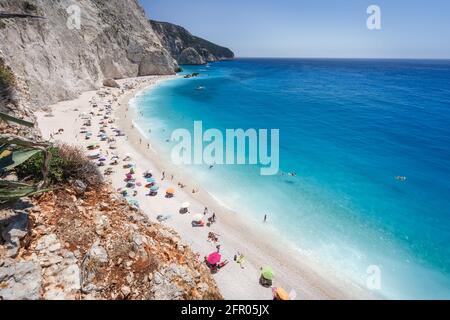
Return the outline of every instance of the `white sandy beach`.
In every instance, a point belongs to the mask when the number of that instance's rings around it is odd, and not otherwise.
[[[270,265],[276,274],[273,286],[280,286],[288,291],[295,290],[297,299],[360,299],[373,298],[368,291],[342,279],[306,256],[302,255],[282,239],[268,226],[262,223],[250,223],[245,218],[245,213],[234,213],[223,207],[184,172],[163,161],[152,146],[152,141],[147,141],[132,125],[132,120],[136,116],[133,109],[128,107],[129,100],[140,90],[154,85],[158,82],[174,78],[170,76],[156,76],[120,80],[123,89],[125,84],[134,84],[134,89],[124,89],[123,95],[120,89],[104,88],[100,91],[108,90],[112,94],[101,98],[96,91],[85,92],[78,99],[61,102],[37,113],[39,127],[44,137],[48,139],[59,129],[64,129],[63,134],[53,135],[52,141],[60,141],[80,146],[88,152],[86,146],[98,141],[102,155],[108,155],[107,164],[113,151],[120,155],[119,165],[113,167],[114,173],[105,178],[111,181],[115,189],[124,187],[125,174],[130,170],[122,168],[122,159],[129,153],[136,166],[136,178],[144,185],[136,187],[138,194],[134,197],[139,203],[142,210],[154,221],[158,215],[170,215],[170,219],[162,223],[172,226],[193,250],[199,253],[201,258],[216,250],[216,244],[207,241],[209,231],[219,234],[220,252],[229,263],[214,276],[225,299],[272,299],[272,289],[263,287],[259,284],[260,266]],[[111,127],[121,128],[126,136],[116,138],[117,150],[110,150],[108,141],[103,142],[97,137],[100,127],[99,123],[104,115],[102,107],[108,100],[112,100],[112,108],[116,121],[106,129],[107,136],[112,136]],[[197,228],[192,227],[191,222],[194,214],[203,213],[205,206],[216,213],[218,222],[209,227]],[[148,190],[142,177],[145,170],[152,170],[160,188],[160,192],[154,197],[147,196]],[[94,135],[90,140],[86,140],[80,129],[84,125],[80,115],[92,112],[96,113],[92,118],[92,126],[88,128]],[[237,252],[244,253],[245,261],[243,269],[232,259]],[[190,213],[182,215],[179,211],[182,203],[187,201],[191,203]],[[176,188],[176,196],[170,199],[165,197],[165,190],[170,187]],[[90,102],[93,98],[98,104],[94,111]],[[165,171],[166,180],[161,181],[161,171]],[[177,184],[181,181],[188,186],[182,189]],[[199,192],[192,194],[192,188],[198,188]],[[113,95],[117,96],[117,101],[113,100]],[[100,168],[102,172],[108,165]],[[173,173],[174,179],[170,180]]]

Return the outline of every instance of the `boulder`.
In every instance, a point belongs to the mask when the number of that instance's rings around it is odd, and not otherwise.
[[[94,293],[96,291],[100,291],[102,287],[102,284],[94,283],[94,280],[99,270],[100,266],[106,265],[109,261],[108,255],[106,250],[101,246],[98,240],[92,245],[87,254],[84,258],[81,267],[81,284],[82,292],[86,294]]]
[[[87,188],[86,184],[80,180],[75,180],[73,184],[74,188],[78,195],[83,195],[85,192]],[[112,81],[116,82],[113,80],[112,80]],[[110,78],[109,80],[111,80]],[[106,79],[105,81],[107,81]],[[105,86],[105,83],[104,84]]]
[[[103,82],[103,86],[108,87],[116,88],[120,88],[120,85],[113,79],[105,79]]]
[[[1,237],[5,243],[6,251],[6,257],[10,257],[12,258],[16,257],[19,251],[20,247],[20,240],[25,237],[28,231],[28,214],[24,211],[14,211],[11,215],[7,221],[6,225],[1,233]]]
[[[38,300],[40,297],[40,293],[42,281],[41,270],[39,265],[31,261],[16,261],[9,259],[7,259],[0,268],[0,300]]]

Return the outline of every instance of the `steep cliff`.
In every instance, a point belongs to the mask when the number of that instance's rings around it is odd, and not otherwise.
[[[174,59],[176,59],[179,64],[204,64],[208,62],[212,62],[234,58],[234,53],[229,49],[215,44],[193,35],[188,31],[182,27],[170,23],[154,21],[151,21],[153,29],[159,37],[162,44],[170,53]]]
[[[43,16],[47,19],[0,19],[0,56],[19,81],[24,81],[24,88],[29,94],[29,100],[33,106],[42,106],[62,100],[74,98],[81,92],[99,87],[105,78],[120,78],[142,75],[165,74],[173,74],[178,67],[176,62],[162,45],[159,38],[153,30],[137,0],[80,0],[75,2],[68,0],[37,0],[33,1],[13,0],[1,0],[0,5],[0,12],[26,13]],[[77,15],[79,11],[79,28],[77,28]]]
[[[97,183],[95,188],[80,180],[68,180],[49,187],[51,191],[30,199],[23,199],[14,203],[0,204],[0,300],[17,299],[223,299],[209,270],[193,251],[172,230],[151,221],[141,212],[127,203],[106,183]],[[115,86],[111,79],[141,75],[173,74],[179,66],[163,46],[136,0],[29,0],[0,0],[0,112],[33,121],[35,108],[62,100],[75,98],[79,93],[105,85]],[[0,121],[0,135],[11,133],[35,140],[41,140],[40,134],[36,128],[28,128]],[[80,28],[69,28],[71,17],[79,8]],[[8,173],[8,179],[15,181],[19,178],[16,172]],[[37,177],[35,172],[19,179],[29,180]],[[73,158],[58,161],[58,165],[72,163]],[[42,19],[27,18],[25,14],[46,17]],[[18,13],[13,20],[3,12]],[[84,176],[93,176],[84,170]],[[83,159],[84,165],[90,161]]]

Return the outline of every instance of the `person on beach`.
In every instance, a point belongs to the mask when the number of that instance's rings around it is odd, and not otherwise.
[[[264,223],[268,222],[267,221],[267,214],[265,214],[264,217]]]
[[[244,265],[245,259],[244,255],[238,252],[238,258],[237,256],[236,262],[240,265],[241,269],[244,269]]]
[[[207,215],[208,213],[208,209],[206,206],[204,210],[204,215]]]
[[[150,149],[150,146],[148,142],[147,145],[147,149]]]
[[[221,246],[219,243],[216,247],[217,251],[218,254],[220,251]]]
[[[142,140],[143,139],[139,138],[139,143],[142,144]]]
[[[216,220],[216,216],[215,212],[213,212],[212,217],[212,222],[214,222],[215,224]]]
[[[160,180],[164,180],[165,178],[165,171],[163,171],[162,174],[162,179]]]

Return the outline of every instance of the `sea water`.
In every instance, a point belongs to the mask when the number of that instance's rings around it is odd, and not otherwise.
[[[369,288],[386,298],[450,298],[450,61],[277,59],[238,59],[204,66],[184,66],[184,74],[198,72],[201,76],[189,79],[181,78],[165,82],[153,89],[141,93],[132,102],[142,115],[135,121],[142,131],[155,143],[169,162],[171,149],[175,144],[170,138],[172,131],[178,128],[193,130],[193,121],[202,121],[204,129],[280,129],[280,174],[272,176],[261,176],[257,165],[190,166],[184,167],[221,203],[245,217],[260,222],[267,213],[268,224],[281,234],[301,252],[315,258],[326,266],[366,287],[374,269],[380,285]],[[296,176],[281,174],[295,172]]]

